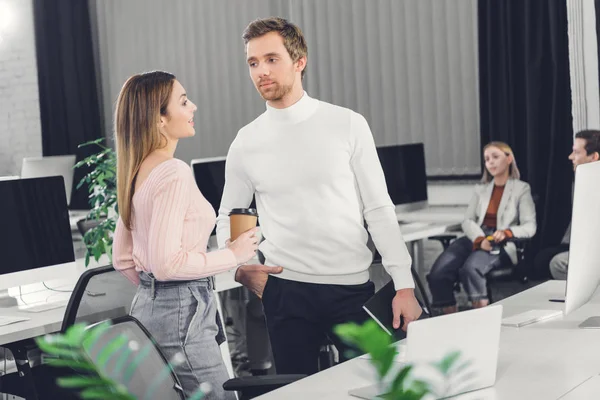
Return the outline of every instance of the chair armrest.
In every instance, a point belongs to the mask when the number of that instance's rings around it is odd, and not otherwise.
[[[28,353],[32,351],[38,351],[41,355],[41,352],[36,344],[34,339],[24,339],[19,341],[3,345],[6,348],[10,350],[16,360],[28,360]]]
[[[517,247],[517,248],[521,249],[528,245],[532,240],[532,238],[520,238],[515,237],[508,239],[507,242],[511,242],[515,244]]]
[[[102,217],[97,220],[95,219],[91,219],[83,218],[77,221],[76,225],[77,225],[78,230],[82,236],[85,236],[85,233],[90,230],[97,226],[102,222],[106,220],[106,217]]]
[[[447,234],[437,235],[429,237],[428,239],[431,240],[435,240],[439,241],[442,245],[444,249],[444,250],[448,248],[450,244],[450,242],[458,237],[458,234],[455,234],[449,233]]]
[[[250,397],[258,396],[269,392],[306,377],[308,375],[300,374],[289,374],[287,375],[269,375],[255,376],[241,377],[228,380],[223,384],[223,388],[228,391],[241,391],[245,396]]]
[[[507,242],[511,242],[516,245],[517,255],[517,259],[518,263],[514,268],[514,277],[518,278],[522,283],[526,283],[528,280],[528,272],[529,274],[527,263],[524,263],[525,255],[532,242],[532,238],[520,238],[514,237],[507,240]]]

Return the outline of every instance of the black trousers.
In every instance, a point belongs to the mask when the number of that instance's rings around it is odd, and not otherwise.
[[[333,333],[333,329],[336,325],[348,322],[362,323],[370,318],[361,306],[374,294],[374,285],[371,281],[358,285],[338,285],[305,283],[278,278],[271,275],[268,279],[262,298],[277,374],[312,374],[318,372],[318,358],[320,346],[325,342],[326,337],[330,337],[340,354],[340,361],[348,360],[348,351],[353,350]]]
[[[560,244],[557,246],[543,249],[537,253],[534,259],[533,268],[533,274],[532,278],[539,279],[552,279],[549,268],[550,261],[554,256],[558,254],[569,250],[569,244]]]

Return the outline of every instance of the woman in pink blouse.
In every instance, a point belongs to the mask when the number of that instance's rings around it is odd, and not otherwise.
[[[232,393],[223,391],[222,386],[228,375],[222,360],[218,341],[224,338],[217,321],[217,310],[211,285],[211,276],[231,269],[253,257],[257,248],[256,228],[246,232],[225,249],[207,253],[207,242],[215,224],[216,216],[211,206],[198,189],[189,166],[173,156],[179,139],[194,136],[194,113],[197,108],[187,97],[184,89],[172,74],[157,71],[131,76],[124,85],[116,102],[115,129],[117,152],[117,177],[119,218],[115,232],[113,248],[113,266],[139,287],[132,304],[131,314],[143,323],[157,341],[181,381],[186,397],[190,396],[202,382],[209,382],[213,389],[205,399],[235,399]]]

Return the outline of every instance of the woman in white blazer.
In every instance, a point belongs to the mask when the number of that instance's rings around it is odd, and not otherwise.
[[[485,307],[488,303],[485,275],[492,269],[508,263],[517,264],[516,246],[510,242],[506,243],[507,239],[514,237],[527,238],[534,236],[537,228],[535,207],[529,184],[520,180],[520,174],[511,148],[503,142],[491,142],[484,147],[485,168],[482,179],[482,184],[476,186],[474,194],[469,204],[462,226],[465,236],[454,241],[436,260],[427,278],[433,298],[432,307],[442,308],[443,313],[457,312],[457,307],[453,289],[456,282],[460,282],[467,294],[474,308]]]

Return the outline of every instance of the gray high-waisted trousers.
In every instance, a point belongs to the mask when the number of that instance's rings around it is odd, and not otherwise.
[[[206,382],[211,384],[212,390],[204,399],[210,400],[235,399],[233,392],[225,392],[221,386],[229,377],[218,345],[224,340],[224,335],[217,321],[217,307],[209,278],[191,281],[171,281],[165,282],[155,281],[152,286],[152,276],[142,272],[140,276],[140,284],[132,304],[131,315],[140,321],[152,335],[169,361],[179,354],[183,357],[183,362],[176,363],[172,366],[183,387],[186,398],[195,392],[201,383]]]

